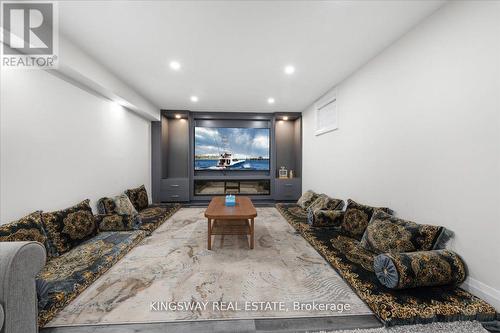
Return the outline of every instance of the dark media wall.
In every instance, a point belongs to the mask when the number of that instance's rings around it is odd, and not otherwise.
[[[302,159],[301,142],[301,134],[302,130],[300,113],[214,113],[162,110],[161,121],[152,123],[152,184],[153,202],[201,202],[210,200],[211,196],[232,193],[250,196],[254,201],[288,201],[297,200],[301,193],[301,163]],[[256,128],[269,128],[270,144],[270,170],[194,170],[194,127]],[[284,166],[289,170],[294,170],[295,177],[291,179],[278,179],[278,170],[280,166]],[[249,186],[254,186],[255,194],[249,194]],[[288,120],[282,120],[284,116],[288,116]]]

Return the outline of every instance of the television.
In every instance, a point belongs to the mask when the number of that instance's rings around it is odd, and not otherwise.
[[[270,170],[270,128],[233,128],[211,127],[195,127],[194,144],[194,164],[196,170],[228,171],[232,170],[245,171]]]

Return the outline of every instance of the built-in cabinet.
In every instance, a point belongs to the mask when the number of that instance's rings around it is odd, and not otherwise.
[[[213,113],[163,110],[161,114],[161,121],[152,123],[152,190],[153,202],[199,202],[208,201],[214,195],[222,195],[226,192],[250,196],[255,201],[295,201],[300,197],[302,190],[301,186],[302,144],[302,121],[300,113],[251,113]],[[215,127],[264,127],[270,129],[270,171],[228,171],[223,174],[206,171],[194,171],[194,126]],[[280,180],[278,170],[282,166],[293,171],[294,177]],[[256,193],[245,192],[249,185],[259,189]],[[204,190],[204,186],[211,186],[209,191]]]

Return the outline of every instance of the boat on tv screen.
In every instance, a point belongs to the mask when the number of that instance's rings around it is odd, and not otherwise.
[[[195,127],[195,150],[194,155],[195,170],[218,170],[222,171],[229,170],[270,170],[269,151],[270,141],[268,128],[223,128]]]

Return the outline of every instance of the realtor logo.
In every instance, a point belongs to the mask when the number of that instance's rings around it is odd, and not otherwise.
[[[55,68],[57,64],[57,57],[56,52],[58,43],[57,26],[57,3],[53,2],[20,2],[2,1],[2,26],[3,30],[2,57],[2,66],[20,68]]]

